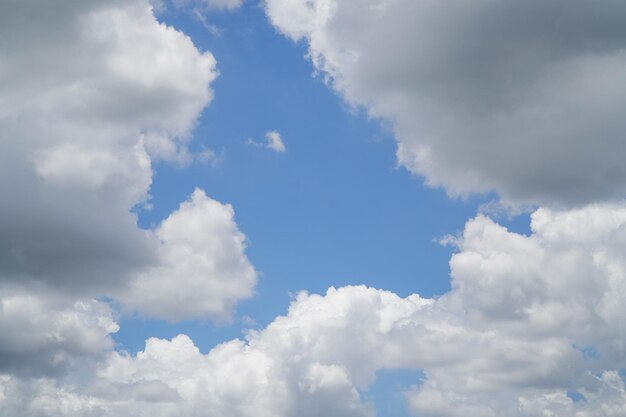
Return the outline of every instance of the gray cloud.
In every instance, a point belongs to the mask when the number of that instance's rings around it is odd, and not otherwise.
[[[626,4],[618,0],[590,3],[586,1],[497,1],[493,0],[440,2],[372,0],[356,3],[337,0],[296,1],[266,0],[266,12],[277,29],[294,39],[306,39],[314,65],[330,78],[333,87],[352,104],[365,106],[372,115],[390,121],[398,141],[398,161],[411,171],[424,177],[428,185],[445,187],[453,196],[495,190],[508,202],[565,205],[577,205],[599,200],[621,199],[625,194],[626,170],[622,161],[626,151],[623,133],[626,127],[621,111],[626,104]]]
[[[232,207],[210,199],[200,189],[154,230],[139,230],[133,208],[148,203],[153,159],[184,163],[193,156],[186,148],[199,113],[212,99],[210,84],[217,75],[215,58],[208,52],[201,53],[184,34],[157,21],[148,0],[124,1],[10,1],[2,4],[0,19],[0,177],[0,378],[48,376],[53,379],[39,387],[51,388],[68,373],[86,372],[114,348],[110,334],[118,330],[110,306],[99,299],[114,296],[124,309],[173,320],[193,318],[229,319],[236,301],[252,296],[257,274],[245,255],[245,237],[237,228]],[[147,383],[132,389],[138,399],[163,395],[158,386]],[[175,228],[183,228],[190,233],[180,237]]]
[[[11,290],[4,288],[0,297],[0,332],[2,336],[0,343],[0,374],[8,373],[25,377],[46,375],[54,378],[69,372],[75,372],[85,366],[92,366],[95,360],[104,359],[106,355],[113,347],[113,342],[109,335],[119,329],[107,304],[91,299],[70,299],[62,297],[53,297],[49,294]]]
[[[11,1],[3,3],[0,21],[0,120],[0,223],[0,289],[20,287],[24,291],[49,292],[51,297],[70,296],[85,298],[118,295],[150,271],[157,272],[164,262],[163,245],[156,231],[139,230],[132,208],[148,203],[152,174],[152,161],[158,159],[180,163],[191,158],[187,148],[197,117],[212,98],[210,84],[217,76],[215,58],[208,52],[201,53],[184,34],[157,21],[147,0],[126,1],[64,1],[52,3],[43,1]],[[187,272],[174,269],[167,279],[178,284],[179,317],[198,316],[224,319],[240,297],[250,296],[257,275],[243,253],[244,247],[232,244],[231,240],[243,242],[243,235],[238,231],[230,208],[215,201],[209,215],[216,214],[214,235],[211,245],[191,245],[205,263],[193,268],[195,281],[182,281],[174,274]],[[211,291],[212,309],[195,307],[186,316],[181,298],[207,292]],[[206,261],[225,254],[239,261],[240,271],[225,264],[209,268]],[[168,254],[167,264],[189,264],[189,259],[173,260]],[[154,291],[143,295],[168,297],[171,293]],[[140,306],[140,294],[134,294],[134,306]],[[220,285],[224,290],[224,299],[220,299]],[[176,251],[175,245],[168,245],[168,251]],[[221,216],[221,209],[230,214]]]

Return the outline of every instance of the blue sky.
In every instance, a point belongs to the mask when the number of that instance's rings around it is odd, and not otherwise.
[[[0,5],[0,81],[0,140],[0,291],[0,415],[27,417],[220,417],[345,417],[404,416],[617,417],[626,415],[625,301],[626,297],[626,177],[623,109],[626,103],[626,6],[617,0],[591,5],[583,0],[497,0],[434,2],[423,0],[66,0],[55,4],[24,0]],[[270,136],[285,146],[265,146]]]
[[[203,113],[194,132],[193,148],[215,150],[220,159],[216,165],[198,164],[182,167],[166,163],[156,165],[151,193],[153,209],[139,211],[139,224],[145,227],[158,224],[198,187],[205,189],[212,197],[235,206],[237,222],[249,241],[248,256],[261,273],[256,296],[238,305],[238,317],[249,316],[262,328],[278,315],[285,314],[291,295],[303,290],[322,294],[328,287],[360,284],[387,289],[403,296],[415,293],[428,297],[440,295],[449,290],[449,258],[454,249],[436,242],[444,235],[460,233],[467,220],[477,214],[481,205],[494,200],[494,194],[479,195],[468,198],[449,198],[444,190],[425,187],[421,178],[398,166],[395,157],[396,145],[391,134],[381,121],[368,117],[364,109],[351,108],[327,86],[306,57],[306,47],[283,38],[269,23],[262,9],[250,1],[235,12],[216,11],[206,14],[207,21],[222,29],[219,36],[210,33],[191,12],[171,10],[158,18],[188,34],[200,49],[212,51],[218,62],[219,78],[212,84],[215,94],[214,101]],[[237,320],[231,325],[214,326],[211,322],[169,324],[135,318],[124,321],[114,340],[129,351],[142,350],[146,337],[172,337],[181,332],[191,335],[205,352],[218,342],[240,336],[248,326]],[[268,130],[280,131],[289,151],[280,154],[246,145],[247,138],[261,139]],[[502,224],[521,233],[528,233],[528,215],[499,217]]]
[[[255,298],[239,303],[234,324],[216,324],[208,321],[170,323],[138,317],[123,318],[114,338],[119,348],[134,352],[142,350],[148,337],[171,338],[181,333],[188,334],[202,351],[207,352],[216,344],[242,336],[248,328],[263,328],[277,316],[285,314],[293,295],[300,291],[323,293],[331,286],[364,285],[390,290],[404,297],[416,292],[426,297],[441,295],[450,289],[448,260],[454,248],[436,242],[445,235],[459,233],[468,219],[476,215],[481,205],[496,199],[492,194],[450,199],[443,189],[425,187],[421,178],[398,166],[395,157],[396,143],[383,121],[368,117],[364,108],[352,108],[328,87],[307,58],[305,44],[295,44],[279,34],[269,23],[261,7],[248,1],[236,12],[208,12],[206,20],[220,29],[219,36],[209,32],[192,13],[173,10],[159,15],[160,20],[188,34],[200,49],[212,51],[218,62],[219,78],[212,84],[215,94],[214,101],[203,113],[194,132],[193,148],[215,150],[220,162],[179,167],[165,163],[156,165],[151,193],[153,208],[139,212],[139,225],[149,227],[159,223],[198,187],[205,189],[212,197],[235,206],[237,223],[249,239],[247,255],[261,273]],[[381,373],[379,382],[368,391],[381,415],[407,415],[401,396],[403,390],[421,382],[417,371],[390,371]],[[268,130],[279,130],[288,149],[284,155],[246,145],[246,139],[261,139]],[[511,230],[528,233],[528,215],[500,218]],[[241,322],[244,316],[251,318],[256,324]]]

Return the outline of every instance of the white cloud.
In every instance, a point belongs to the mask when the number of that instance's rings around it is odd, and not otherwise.
[[[590,6],[586,0],[534,0],[521,3],[513,0],[493,0],[438,2],[423,0],[369,0],[362,2],[334,0],[265,0],[268,18],[281,32],[295,40],[303,39],[309,45],[309,55],[318,70],[324,73],[334,88],[351,104],[364,106],[370,114],[390,121],[398,142],[398,162],[425,179],[430,186],[444,186],[450,194],[458,195],[495,189],[509,203],[578,205],[600,200],[620,200],[626,191],[625,143],[623,139],[626,123],[620,111],[626,104],[626,2],[610,1]]]
[[[245,237],[238,229],[234,219],[234,211],[230,205],[224,205],[207,197],[203,190],[196,189],[189,200],[181,204],[180,208],[174,212],[154,231],[160,244],[157,252],[159,263],[142,271],[130,283],[128,288],[122,288],[118,296],[126,305],[151,316],[174,320],[209,317],[229,320],[235,302],[252,296],[257,276],[256,272],[244,254]]]
[[[361,286],[330,289],[325,296],[299,293],[285,317],[279,317],[263,330],[249,333],[246,341],[234,340],[217,346],[205,355],[184,334],[171,340],[148,339],[145,350],[133,356],[113,351],[83,387],[70,382],[56,388],[60,397],[72,392],[77,410],[103,416],[201,416],[209,408],[215,416],[374,416],[373,406],[363,401],[359,393],[373,382],[379,369],[422,369],[427,378],[406,393],[410,410],[422,417],[491,416],[532,417],[551,415],[566,417],[621,416],[626,408],[626,390],[618,371],[623,367],[626,351],[623,345],[626,317],[621,301],[626,297],[624,248],[626,244],[626,205],[595,205],[572,211],[537,210],[532,217],[532,234],[528,236],[512,233],[482,215],[468,222],[451,261],[452,291],[439,298],[427,299],[414,295],[404,298],[390,292]],[[12,377],[4,382],[6,389],[27,400],[25,406],[35,411],[45,390],[36,388],[20,395],[21,379]],[[70,415],[53,408],[42,415]],[[574,401],[567,392],[576,392],[586,400]],[[48,388],[49,383],[42,379],[37,383]],[[142,398],[162,399],[159,403]]]
[[[276,131],[268,131],[265,135],[265,142],[259,142],[249,139],[246,143],[253,146],[266,148],[278,153],[284,153],[287,149],[283,142],[282,137],[280,133]]]
[[[212,167],[218,167],[222,163],[224,156],[224,148],[218,153],[211,149],[205,148],[196,153],[195,156],[196,161],[202,164],[208,164]]]

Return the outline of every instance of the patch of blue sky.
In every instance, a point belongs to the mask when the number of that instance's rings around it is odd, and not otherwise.
[[[377,372],[376,379],[372,385],[366,390],[361,393],[362,400],[374,403],[379,416],[409,416],[408,407],[406,400],[406,395],[411,389],[419,387],[425,379],[425,373],[421,370],[399,369],[387,369]]]
[[[203,114],[195,131],[192,150],[213,149],[221,158],[217,165],[195,163],[183,168],[161,163],[155,165],[155,176],[151,191],[153,208],[139,213],[140,226],[147,228],[157,224],[189,196],[195,187],[202,187],[213,198],[233,205],[238,225],[249,239],[248,256],[260,273],[256,297],[239,304],[234,324],[217,326],[205,321],[192,321],[174,324],[134,317],[122,318],[121,329],[115,337],[118,347],[133,352],[141,350],[147,337],[170,338],[180,333],[188,334],[204,353],[219,342],[242,336],[249,323],[241,317],[251,317],[261,329],[278,315],[285,314],[292,295],[301,290],[323,294],[328,287],[363,284],[392,291],[404,296],[414,293],[429,297],[449,291],[449,258],[454,249],[434,242],[436,238],[461,232],[465,222],[476,214],[480,206],[496,198],[493,194],[464,200],[450,199],[442,190],[425,188],[419,178],[396,166],[395,143],[389,131],[362,112],[349,108],[314,72],[303,45],[293,43],[276,32],[268,23],[261,8],[253,2],[244,2],[240,12],[206,14],[206,22],[220,29],[219,36],[207,30],[203,22],[184,12],[171,10],[159,18],[187,33],[201,50],[209,50],[215,55],[221,76],[213,83],[215,98]],[[396,384],[419,380],[413,371],[386,371],[381,373],[375,387],[367,393],[381,407],[394,396]],[[280,131],[288,151],[280,154],[246,144],[247,139],[260,140],[270,130]],[[528,215],[498,220],[515,232],[528,233]]]
[[[573,345],[574,348],[581,352],[583,359],[587,361],[598,360],[600,359],[600,354],[597,349],[593,346],[583,346]]]
[[[584,395],[577,391],[571,390],[567,390],[566,394],[573,402],[578,403],[584,403],[587,401]]]

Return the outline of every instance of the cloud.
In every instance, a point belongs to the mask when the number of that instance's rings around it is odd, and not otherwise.
[[[374,416],[374,407],[360,397],[382,369],[422,369],[426,378],[405,393],[410,411],[423,417],[560,415],[564,417],[621,416],[626,410],[626,392],[619,372],[626,356],[623,345],[625,314],[621,301],[626,297],[624,247],[626,243],[626,208],[622,205],[594,205],[572,211],[538,210],[532,215],[532,234],[527,236],[511,232],[482,215],[468,221],[451,261],[452,291],[438,298],[428,299],[415,294],[404,298],[387,291],[360,286],[331,288],[324,296],[301,292],[293,301],[286,316],[278,317],[263,330],[250,332],[244,340],[233,340],[219,345],[204,355],[184,334],[169,340],[149,339],[144,350],[135,355],[111,351],[82,387],[69,380],[55,387],[59,399],[71,393],[74,412],[102,416],[201,416],[209,408],[215,416]],[[26,399],[18,415],[29,415],[23,410],[40,411],[40,403],[50,407],[44,415],[63,415],[62,401],[51,405],[41,399],[51,395],[50,380],[43,378],[27,388],[20,377],[4,379],[4,390],[17,397],[2,404],[5,408]]]
[[[252,296],[257,277],[257,273],[244,254],[245,246],[245,237],[238,229],[234,219],[234,211],[230,205],[224,205],[208,197],[203,190],[196,189],[188,200],[160,224],[154,233],[160,244],[157,251],[159,263],[142,271],[130,282],[129,287],[123,287],[117,296],[127,306],[151,316],[174,320],[209,317],[226,320],[231,317],[234,304],[238,301]]]
[[[325,295],[299,293],[286,314],[242,340],[230,340],[203,354],[184,334],[169,340],[149,338],[144,350],[134,355],[113,350],[111,335],[118,328],[106,295],[143,314],[173,320],[201,317],[227,321],[236,301],[253,295],[256,273],[245,255],[245,238],[236,225],[233,208],[211,199],[199,188],[154,230],[139,230],[132,208],[148,202],[154,159],[183,163],[190,157],[186,147],[198,115],[211,99],[210,83],[218,76],[212,54],[199,52],[187,36],[157,21],[148,0],[98,2],[65,0],[54,4],[15,2],[4,4],[0,24],[0,68],[5,83],[0,84],[0,322],[0,414],[26,416],[203,416],[209,409],[215,416],[373,416],[376,410],[361,396],[381,369],[421,369],[426,377],[405,394],[411,411],[420,416],[620,416],[626,414],[626,392],[621,372],[625,358],[626,206],[622,203],[593,204],[569,210],[542,208],[533,213],[530,236],[512,233],[483,215],[468,221],[462,236],[449,241],[459,249],[451,258],[452,291],[433,300],[359,286],[329,289]],[[618,196],[623,186],[618,131],[623,126],[613,111],[622,101],[621,10],[615,1],[583,14],[579,0],[571,3],[564,18],[558,2],[500,3],[484,0],[450,9],[426,2],[372,2],[353,9],[330,0],[286,3],[270,0],[266,11],[288,36],[308,39],[314,61],[350,103],[367,105],[372,114],[391,119],[399,139],[399,159],[434,184],[445,184],[453,194],[496,187],[508,200],[568,204]],[[283,143],[278,132],[269,132],[264,147]],[[392,45],[413,45],[409,52],[387,46]],[[602,133],[591,147],[589,132]]]
[[[172,4],[175,9],[186,12],[202,25],[211,35],[218,38],[222,36],[224,29],[210,21],[208,17],[210,12],[223,11],[234,11],[240,8],[243,4],[243,0],[172,0]]]
[[[365,107],[369,114],[389,121],[398,142],[397,161],[414,173],[421,175],[429,186],[443,186],[452,196],[495,190],[508,202],[564,206],[576,206],[600,200],[620,200],[626,192],[626,169],[622,161],[626,150],[623,135],[626,125],[620,111],[626,105],[626,3],[612,0],[589,6],[587,1],[537,0],[523,2],[494,0],[439,2],[423,0],[369,0],[362,3],[334,0],[265,0],[266,13],[277,29],[294,40],[305,40],[316,69],[323,73],[333,87],[352,105]]]
[[[258,142],[248,138],[247,144],[272,150],[277,153],[284,153],[287,149],[283,142],[282,137],[280,133],[276,131],[268,131],[265,135],[265,142]]]
[[[199,113],[211,100],[210,84],[217,75],[215,59],[209,52],[201,53],[184,34],[156,21],[148,1],[67,1],[57,3],[10,2],[2,6],[0,21],[0,57],[3,82],[0,87],[0,234],[0,382],[45,377],[39,385],[25,388],[23,400],[36,400],[44,415],[59,399],[60,415],[71,413],[77,400],[64,387],[62,379],[78,373],[90,377],[94,367],[114,349],[112,335],[118,328],[109,300],[126,311],[173,320],[196,318],[229,321],[235,302],[253,295],[257,274],[245,255],[245,237],[235,224],[233,208],[211,199],[199,189],[153,230],[139,230],[133,207],[148,204],[154,159],[176,163],[215,158],[214,153],[193,154],[186,149]],[[1,414],[21,415],[11,407],[12,386],[0,391]],[[137,398],[159,394],[160,386],[145,384],[132,389]]]
[[[0,342],[0,374],[11,373],[23,376],[56,376],[92,364],[94,360],[104,358],[106,352],[112,350],[113,343],[109,335],[119,329],[107,304],[91,299],[68,299],[30,292],[3,289],[0,299],[0,331],[2,335]]]
[[[244,299],[251,294],[256,276],[243,252],[243,236],[235,226],[231,207],[213,201],[197,190],[187,212],[173,213],[156,231],[139,230],[133,208],[148,203],[153,160],[182,163],[197,157],[186,149],[197,118],[212,97],[210,85],[217,75],[216,62],[210,52],[200,52],[186,35],[156,20],[148,0],[114,1],[65,1],[58,3],[11,2],[3,4],[0,19],[0,71],[4,81],[0,86],[0,209],[0,292],[16,288],[27,294],[39,294],[41,305],[50,305],[52,317],[71,307],[58,307],[51,300],[61,297],[88,299],[120,295],[129,284],[134,290],[128,294],[130,304],[162,316],[171,310],[173,318],[191,316],[224,320],[239,295]],[[167,227],[170,223],[183,224],[187,215],[202,221],[203,230],[217,235],[186,242]],[[211,291],[202,307],[183,302],[185,296],[194,298]],[[155,287],[153,292],[138,291],[149,281]],[[170,308],[174,294],[179,305],[175,312]],[[156,308],[157,293],[162,299],[162,308]],[[176,281],[176,292],[167,280]],[[166,287],[172,292],[157,291]]]

